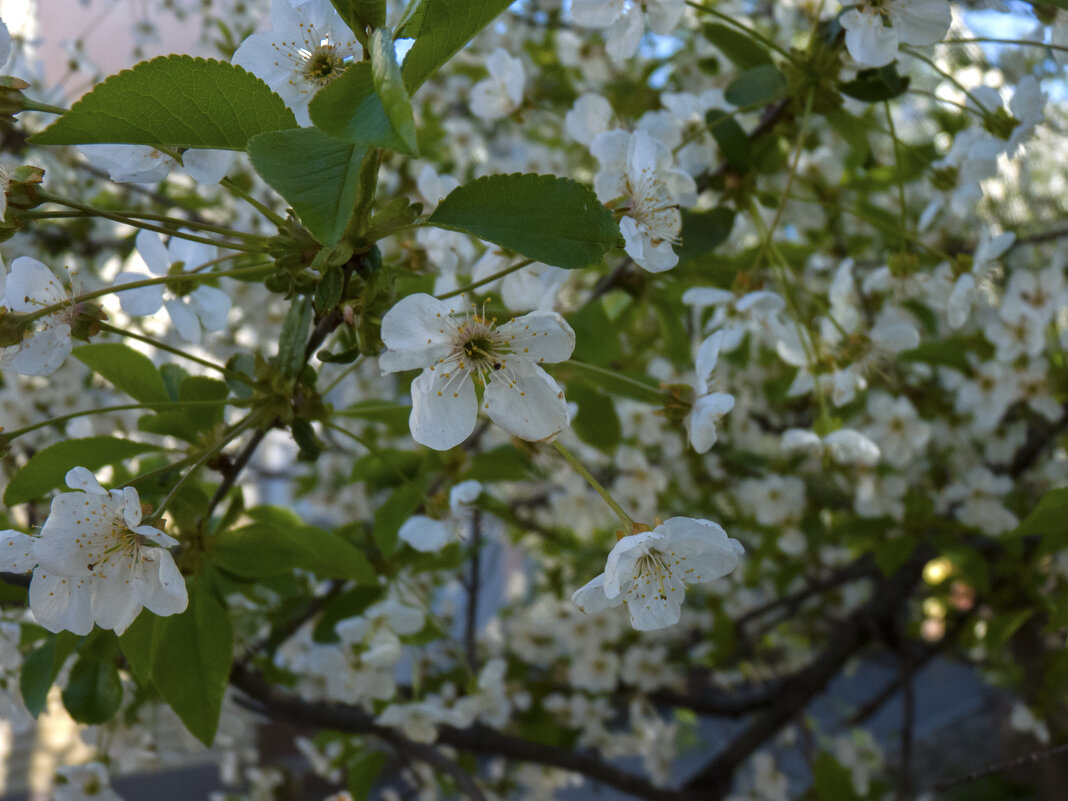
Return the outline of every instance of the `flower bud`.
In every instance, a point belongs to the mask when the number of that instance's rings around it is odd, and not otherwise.
[[[0,120],[13,124],[16,120],[15,115],[27,108],[26,99],[23,94],[24,89],[29,88],[30,84],[24,80],[10,76],[0,76]]]

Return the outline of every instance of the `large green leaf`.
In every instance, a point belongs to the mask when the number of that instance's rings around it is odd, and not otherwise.
[[[443,199],[428,220],[430,225],[471,234],[543,263],[569,269],[580,268],[599,263],[608,249],[620,242],[619,230],[611,212],[603,206],[589,188],[572,180],[548,175],[513,174],[487,176],[460,186]]]
[[[73,355],[85,364],[93,371],[136,400],[144,403],[167,402],[170,398],[160,372],[148,357],[128,346],[120,343],[99,343],[81,346],[73,349]]]
[[[384,26],[386,19],[386,0],[331,0],[334,7],[362,44],[367,45],[366,28],[376,28]]]
[[[737,106],[752,106],[769,103],[784,96],[788,88],[788,83],[782,73],[772,64],[763,64],[747,70],[737,77],[727,88],[724,96],[727,101]]]
[[[289,130],[269,131],[249,140],[248,150],[254,167],[263,178],[286,199],[315,238],[326,245],[336,244],[343,234],[356,202],[361,164],[366,147],[338,140],[315,128],[300,128]]]
[[[65,631],[47,636],[44,642],[28,655],[22,665],[19,678],[20,691],[28,711],[36,718],[47,705],[47,697],[51,687],[67,659],[83,638]]]
[[[702,32],[707,40],[719,50],[737,67],[744,70],[764,64],[772,64],[772,58],[766,49],[749,36],[737,30],[720,23],[707,23],[702,28]]]
[[[3,500],[5,505],[12,506],[40,497],[52,489],[63,485],[66,473],[76,465],[94,470],[149,451],[156,451],[160,448],[153,444],[105,436],[97,436],[88,438],[68,440],[56,443],[37,452],[11,479],[4,493]]]
[[[1056,553],[1068,546],[1068,488],[1059,488],[1046,491],[1039,500],[1038,504],[1022,522],[1013,533],[1015,537],[1035,537],[1042,539],[1037,552],[1039,556]]]
[[[437,69],[446,62],[513,2],[513,0],[422,0],[417,5],[413,3],[405,10],[397,35],[404,37],[415,37],[415,42],[405,58],[402,69],[404,81],[411,94]]]
[[[248,578],[265,578],[287,574],[294,568],[306,569],[323,578],[350,579],[372,584],[376,579],[375,571],[360,550],[341,537],[313,526],[280,527],[269,522],[259,521],[242,528],[224,532],[213,539],[211,558],[216,565],[236,575]]]
[[[113,661],[82,657],[73,666],[67,684],[62,693],[62,699],[65,707],[75,721],[92,725],[102,724],[110,720],[120,706],[122,698],[122,687],[120,677]]]
[[[206,745],[210,746],[214,738],[233,660],[233,628],[227,608],[210,582],[210,570],[199,574],[189,586],[189,606],[183,614],[157,620],[156,626],[159,630],[155,643],[152,668],[152,680],[162,696],[181,719],[189,731]]]
[[[318,92],[309,105],[309,113],[316,126],[334,138],[364,148],[368,146],[381,147],[411,155],[415,155],[414,121],[410,121],[410,127],[402,133],[394,127],[393,117],[402,122],[403,112],[396,109],[398,101],[394,86],[389,88],[390,103],[394,108],[392,114],[388,112],[383,99],[376,90],[376,76],[371,62],[363,61],[350,66],[340,77]],[[409,116],[412,112],[404,91],[403,101]]]
[[[266,131],[297,127],[296,119],[281,99],[261,80],[242,68],[223,61],[171,54],[144,62],[110,77],[76,102],[70,110],[32,139],[33,144],[58,145],[101,143],[123,143],[159,146],[232,149],[243,150],[251,137]]]

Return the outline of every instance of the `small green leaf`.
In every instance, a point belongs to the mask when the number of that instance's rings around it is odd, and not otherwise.
[[[731,208],[721,206],[702,212],[695,212],[685,209],[681,210],[682,224],[682,245],[676,249],[681,263],[702,256],[714,250],[727,240],[732,230],[736,214]]]
[[[815,798],[821,801],[855,801],[857,797],[853,786],[851,772],[829,753],[823,752],[818,755],[813,767],[813,787]]]
[[[148,357],[126,345],[118,343],[100,343],[81,346],[73,349],[72,354],[85,364],[93,371],[136,400],[144,403],[167,402],[170,398],[160,372]]]
[[[1068,547],[1068,492],[1068,487],[1045,491],[1036,506],[1013,532],[1013,537],[1039,537],[1041,541],[1036,556],[1042,556],[1056,553]]]
[[[340,77],[318,92],[309,105],[309,114],[315,125],[332,138],[361,147],[381,147],[414,156],[414,120],[410,130],[410,143],[395,127],[381,97],[376,90],[376,81],[382,79],[374,74],[372,62],[364,61],[351,65]],[[399,120],[404,112],[394,111]],[[392,102],[398,100],[394,94]]]
[[[913,349],[900,353],[897,358],[902,361],[911,361],[920,362],[932,365],[950,367],[958,370],[966,375],[971,374],[972,368],[966,356],[967,350],[960,341],[955,341],[951,338],[943,341],[922,343]]]
[[[62,632],[49,635],[45,641],[27,656],[22,665],[19,678],[20,682],[20,691],[28,711],[36,718],[45,708],[49,691],[65,662],[82,638],[69,632]]]
[[[386,16],[386,0],[331,0],[334,7],[362,44],[366,46],[367,42],[366,29],[385,26]]]
[[[161,618],[144,610],[119,638],[119,646],[135,677],[142,686],[150,686],[158,630],[157,623]]]
[[[872,103],[881,102],[895,98],[903,94],[907,91],[910,81],[909,76],[901,76],[897,71],[896,64],[892,63],[880,68],[863,70],[858,72],[854,80],[839,85],[839,90],[850,97],[866,102]]]
[[[405,59],[401,70],[410,95],[438,68],[464,47],[468,42],[511,4],[513,0],[422,0],[416,7],[411,3],[402,16],[397,35],[417,38]]]
[[[284,322],[275,363],[276,368],[283,377],[292,378],[296,377],[304,364],[304,354],[307,338],[313,316],[311,300],[306,296],[298,296],[291,304]]]
[[[376,510],[372,530],[375,542],[384,555],[389,556],[396,550],[399,529],[414,513],[422,499],[420,494],[411,484],[403,484],[395,490],[388,500]]]
[[[333,266],[328,268],[316,286],[314,300],[314,308],[317,313],[321,314],[336,307],[341,302],[344,285],[344,272],[339,266]]]
[[[728,164],[731,168],[739,172],[747,171],[751,164],[751,141],[742,126],[728,113],[720,109],[711,109],[706,113],[705,120],[710,132],[716,141]]]
[[[370,793],[382,769],[388,760],[386,752],[380,751],[364,751],[348,763],[348,790],[354,801],[368,801]]]
[[[404,84],[400,69],[396,61],[393,42],[388,31],[378,27],[371,36],[371,62],[374,87],[392,127],[406,147],[401,152],[411,155],[418,155],[414,119],[410,99]]]
[[[227,608],[210,582],[210,571],[202,571],[189,585],[189,606],[183,614],[159,619],[156,624],[159,629],[152,669],[153,683],[192,734],[209,747],[213,742],[233,661],[233,628]]]
[[[540,262],[568,269],[580,268],[600,263],[608,249],[620,242],[619,230],[611,212],[603,206],[589,188],[572,180],[548,175],[513,174],[487,176],[460,186],[443,199],[427,222],[432,225],[473,235]]]
[[[702,26],[702,31],[706,39],[712,44],[738,68],[744,70],[763,65],[772,63],[771,56],[765,48],[747,35],[738,30],[719,23],[708,23]]]
[[[784,95],[788,87],[787,81],[780,71],[772,64],[762,64],[745,71],[727,87],[724,97],[730,103],[737,106],[746,106],[766,104],[778,99]]]
[[[364,555],[358,548],[339,536],[315,527],[305,525],[283,528],[271,522],[260,521],[241,528],[220,533],[214,540],[211,557],[215,564],[236,575],[246,578],[264,578],[285,575],[295,568],[306,569],[323,578],[350,579],[365,583],[374,583],[376,574]]]
[[[572,427],[579,438],[606,453],[612,452],[619,443],[622,435],[621,424],[611,398],[583,383],[575,383],[567,385],[567,399],[578,404],[578,413],[572,421]]]
[[[73,666],[67,684],[62,693],[62,699],[65,707],[75,721],[86,724],[95,725],[107,722],[118,711],[122,698],[122,686],[118,671],[112,661],[86,658],[80,658]]]
[[[160,450],[158,445],[105,436],[68,440],[56,443],[37,452],[12,477],[4,493],[3,501],[6,506],[13,506],[42,496],[50,490],[62,486],[67,472],[75,466],[85,467],[92,471],[104,466],[118,463],[124,460],[147,452]]]
[[[248,142],[248,150],[253,166],[263,179],[282,195],[293,208],[313,236],[324,245],[334,245],[339,241],[352,214],[358,193],[360,168],[366,148],[338,140],[315,128],[297,128],[290,130],[271,131],[254,137]],[[331,86],[342,80],[348,71]]]
[[[222,61],[171,54],[146,61],[112,76],[85,95],[66,113],[31,140],[37,145],[64,145],[98,143],[123,143],[159,146],[244,150],[251,137],[264,132],[297,127],[296,119],[281,99],[260,79],[238,66]]]

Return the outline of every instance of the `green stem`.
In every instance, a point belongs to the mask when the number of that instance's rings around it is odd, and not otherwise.
[[[894,144],[896,181],[898,186],[900,213],[900,221],[902,234],[901,243],[902,254],[908,252],[907,244],[908,240],[906,235],[909,229],[905,185],[902,170],[902,163],[900,149],[900,141],[897,135],[889,102],[885,100],[883,104],[887,117],[889,130]]]
[[[920,89],[910,88],[908,93],[928,97],[938,102],[954,106],[981,119],[983,115],[975,109],[965,104],[945,98],[943,98],[932,92]]]
[[[59,115],[67,113],[68,109],[23,97],[23,110],[35,111]]]
[[[262,409],[251,413],[234,426],[215,443],[204,451],[186,473],[182,475],[152,514],[150,520],[156,520],[160,519],[167,506],[173,499],[184,484],[211,458],[225,447],[241,433],[254,425],[262,416]]]
[[[951,74],[943,70],[935,64],[933,60],[909,47],[901,46],[900,50],[928,64],[933,70],[952,83],[974,103],[985,114],[989,114],[990,110],[982,103]]]
[[[401,480],[418,494],[423,501],[427,510],[433,508],[434,504],[416,484],[412,479],[399,468],[375,446],[357,434],[329,421],[321,421],[323,426],[346,436],[360,445],[397,475]]]
[[[763,44],[767,47],[777,52],[792,63],[798,64],[793,55],[772,40],[764,36],[754,29],[747,26],[729,15],[703,5],[693,0],[687,0],[687,5],[702,13],[715,17],[735,27]]]
[[[471,283],[465,286],[439,296],[436,296],[438,300],[444,300],[456,296],[465,294],[467,292],[493,282],[533,263],[534,259],[526,259],[477,281]]]
[[[220,184],[232,194],[248,203],[252,206],[277,227],[281,229],[286,225],[286,220],[256,199],[249,193],[239,187],[230,178],[223,178]]]
[[[362,355],[344,368],[320,394],[324,397],[329,394],[337,385],[363,362],[363,357]]]
[[[253,253],[266,253],[266,247],[256,247],[241,243],[223,242],[190,234],[184,234],[171,229],[142,222],[71,200],[57,196],[43,190],[39,190],[39,197],[44,202],[50,202],[87,212],[91,215],[134,227],[209,245]]]
[[[145,219],[185,228],[189,228],[232,237],[242,239],[250,243],[266,244],[265,237],[238,231],[224,226],[218,226],[206,223],[137,210],[122,210],[109,213],[133,219]],[[31,219],[56,219],[93,217],[98,216],[95,212],[79,211],[60,211],[26,212],[24,216]]]
[[[150,410],[207,407],[213,407],[232,404],[236,405],[241,402],[224,398],[223,400],[180,401],[125,404],[95,408],[71,413],[52,418],[8,432],[0,432],[0,441],[9,442],[27,433],[52,425],[57,425],[81,417],[107,413],[143,409]]]
[[[577,458],[557,440],[553,444],[558,453],[564,458],[575,471],[579,473],[610,507],[624,525],[626,534],[635,533],[635,523],[604,487],[600,484]]]
[[[1064,46],[1055,44],[1017,39],[1007,39],[988,37],[975,37],[973,38],[949,39],[934,43],[940,45],[967,44],[980,43],[1009,44],[1038,47],[1061,51],[1068,52],[1068,46]]]
[[[52,304],[29,314],[24,322],[29,323],[75,304],[124,291],[157,285],[168,284],[173,282],[200,281],[221,277],[230,277],[261,272],[270,264],[262,264],[230,270],[201,273],[187,273],[154,278],[114,285],[96,290]]]
[[[139,341],[152,346],[160,350],[183,358],[218,372],[229,378],[238,381],[251,387],[255,387],[255,381],[244,374],[194,355],[155,339],[139,333],[116,327],[106,323],[100,323],[100,330]]]
[[[571,359],[565,365],[572,366],[595,373],[606,376],[618,381],[643,390],[651,396],[656,398],[657,402],[663,403],[666,397],[664,393],[660,390],[647,384],[612,370],[595,365]]]

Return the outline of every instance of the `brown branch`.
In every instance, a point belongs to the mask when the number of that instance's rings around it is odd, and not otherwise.
[[[934,785],[933,790],[938,791],[944,791],[960,785],[976,781],[995,774],[1034,764],[1061,754],[1068,752],[1068,742],[1021,756],[1007,762],[976,770],[964,775],[942,781]]]
[[[493,755],[572,771],[598,782],[649,801],[681,801],[678,791],[658,787],[642,777],[618,768],[594,755],[525,740],[481,724],[464,728],[441,726],[438,731],[438,744],[478,754]],[[375,735],[415,757],[438,767],[425,749],[434,747],[414,743],[395,730],[376,723],[373,716],[358,706],[340,703],[304,700],[266,682],[260,675],[243,663],[237,662],[231,673],[231,684],[257,703],[261,712],[269,717],[297,724],[357,734]]]
[[[467,584],[467,607],[465,611],[464,651],[469,667],[473,674],[478,674],[477,635],[477,610],[480,586],[482,525],[481,510],[475,509],[472,511],[471,530],[471,546],[470,572]]]

